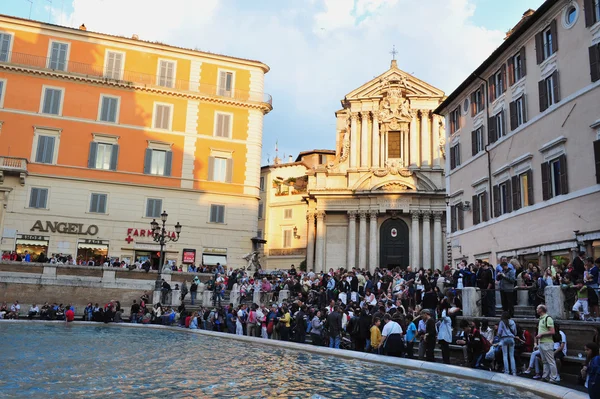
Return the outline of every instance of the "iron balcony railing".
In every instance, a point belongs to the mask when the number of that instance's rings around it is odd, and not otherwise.
[[[13,172],[19,172],[17,173],[27,172],[27,160],[23,158],[10,157],[4,156],[0,156],[0,171]]]
[[[102,66],[71,61],[62,62],[46,57],[29,54],[11,52],[9,53],[0,53],[0,64],[7,64],[42,70],[46,70],[89,78],[98,79],[119,84],[126,84],[166,90],[180,91],[214,97],[229,98],[240,101],[257,102],[267,103],[272,106],[272,96],[263,92],[236,89],[226,90],[219,86],[184,80],[169,78],[169,77],[124,70],[114,71],[107,70]]]

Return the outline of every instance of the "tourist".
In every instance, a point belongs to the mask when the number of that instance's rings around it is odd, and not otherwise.
[[[287,305],[283,305],[281,309],[282,314],[279,318],[279,328],[280,340],[285,341],[289,341],[289,337],[291,322],[291,316],[288,309]]]
[[[48,303],[46,301],[40,310],[40,319],[44,320],[48,320],[49,319],[49,315],[50,307]],[[91,303],[88,304],[91,305]],[[91,319],[92,318],[88,319],[91,320]]]
[[[134,299],[131,307],[130,310],[130,321],[133,323],[138,323],[138,314],[140,310],[140,306],[135,299]]]
[[[341,337],[340,337],[342,329],[342,318],[339,307],[335,305],[332,312],[327,316],[327,324],[329,331],[329,347],[339,349],[340,341]]]
[[[433,319],[431,314],[431,310],[427,309],[421,311],[421,316],[426,323],[426,327],[424,336],[423,336],[425,344],[425,351],[426,355],[425,357],[426,361],[433,362],[435,361],[434,355],[434,351],[437,338],[437,332],[434,319]]]
[[[191,321],[189,321],[189,328],[195,330],[199,328],[198,323],[198,312],[194,312],[191,317]]]
[[[28,319],[32,319],[39,314],[39,309],[37,305],[36,304],[32,304],[28,312]]]
[[[197,275],[192,282],[190,287],[191,305],[194,305],[196,300],[197,294],[198,285],[196,281],[197,277]]]
[[[499,322],[498,333],[502,349],[504,364],[504,374],[509,374],[509,367],[513,377],[517,375],[516,365],[514,356],[515,342],[515,337],[517,334],[517,330],[515,322],[510,317],[510,313],[505,311],[502,315],[500,323]]]
[[[380,353],[380,347],[382,343],[382,336],[380,328],[381,323],[381,319],[378,317],[374,317],[372,326],[370,330],[370,338],[371,350],[376,353]]]
[[[18,301],[16,301],[11,305],[10,310],[6,316],[7,319],[18,319],[20,310],[20,305]]]
[[[586,361],[585,365],[582,369],[581,373],[582,377],[585,381],[585,387],[587,388],[590,399],[595,399],[600,398],[600,363],[599,348],[596,343],[589,343],[585,345]]]
[[[170,284],[163,279],[160,281],[162,282],[161,287],[161,302],[167,304],[165,303],[169,303],[168,299],[168,295],[172,290]]]
[[[181,302],[183,303],[188,293],[187,281],[185,280],[184,280],[181,287],[180,296]]]
[[[542,378],[546,381],[554,383],[559,382],[559,379],[554,354],[553,343],[554,345],[553,336],[555,333],[555,328],[553,319],[547,314],[547,309],[545,305],[539,305],[536,310],[539,316],[538,331],[536,338],[539,343],[539,348],[543,366],[543,373]]]
[[[75,317],[75,315],[73,307],[71,305],[67,305],[66,310],[66,311],[64,314],[66,323],[69,323],[74,321]]]
[[[439,323],[438,332],[438,337],[437,337],[442,353],[443,364],[450,364],[450,350],[449,346],[452,342],[452,323],[451,319],[447,315],[447,309],[444,309],[442,312]],[[407,339],[408,341],[408,334]]]
[[[500,282],[499,287],[501,296],[502,306],[504,312],[509,312],[511,318],[514,314],[514,305],[515,301],[514,292],[514,286],[516,279],[515,270],[510,268],[507,262],[501,262],[502,272],[497,274],[497,278]]]
[[[404,344],[402,339],[403,331],[400,325],[396,322],[391,319],[391,315],[388,313],[386,313],[383,319],[385,324],[382,331],[383,349],[383,353],[388,356],[401,357],[404,353]]]
[[[295,341],[299,343],[305,343],[306,337],[307,324],[306,319],[306,313],[305,313],[307,309],[305,305],[302,305],[295,315],[295,321],[296,325],[295,332],[296,332],[295,337]]]
[[[581,279],[576,281],[575,287],[577,291],[577,300],[574,305],[572,309],[574,313],[574,320],[589,320],[588,293],[588,286],[584,285],[584,281]]]
[[[322,342],[323,324],[321,320],[322,314],[318,309],[311,321],[311,332],[310,330],[311,340],[312,344],[316,346],[322,346]]]
[[[492,271],[488,262],[482,262],[482,266],[479,270],[477,280],[478,287],[481,289],[482,299],[482,309],[484,317],[495,317],[495,293],[494,291],[495,287],[493,275]]]

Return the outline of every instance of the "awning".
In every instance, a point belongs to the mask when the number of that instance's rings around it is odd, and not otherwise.
[[[79,243],[78,245],[78,249],[91,249],[104,250],[108,250],[108,245],[98,244],[91,244]]]
[[[31,240],[23,239],[17,239],[16,242],[17,245],[37,246],[43,246],[47,247],[48,245],[48,241]]]
[[[224,266],[228,265],[227,264],[227,256],[221,255],[211,255],[203,254],[203,258],[202,256],[204,266],[205,265],[215,265],[219,263]]]

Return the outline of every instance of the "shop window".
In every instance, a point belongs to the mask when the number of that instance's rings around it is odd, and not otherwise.
[[[223,205],[219,205],[211,204],[210,209],[210,223],[225,223],[224,218],[225,206]]]
[[[43,209],[47,209],[48,189],[46,188],[38,188],[32,187],[30,193],[29,208]]]
[[[162,212],[162,199],[147,198],[146,213],[146,217],[151,218],[159,218]]]
[[[97,213],[104,214],[106,213],[107,199],[107,194],[93,193],[91,195],[90,205],[90,209],[89,212],[92,213]]]

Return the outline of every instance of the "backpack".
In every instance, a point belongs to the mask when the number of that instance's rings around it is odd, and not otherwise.
[[[491,347],[491,343],[482,335],[481,336],[481,340],[483,352],[487,354]]]

